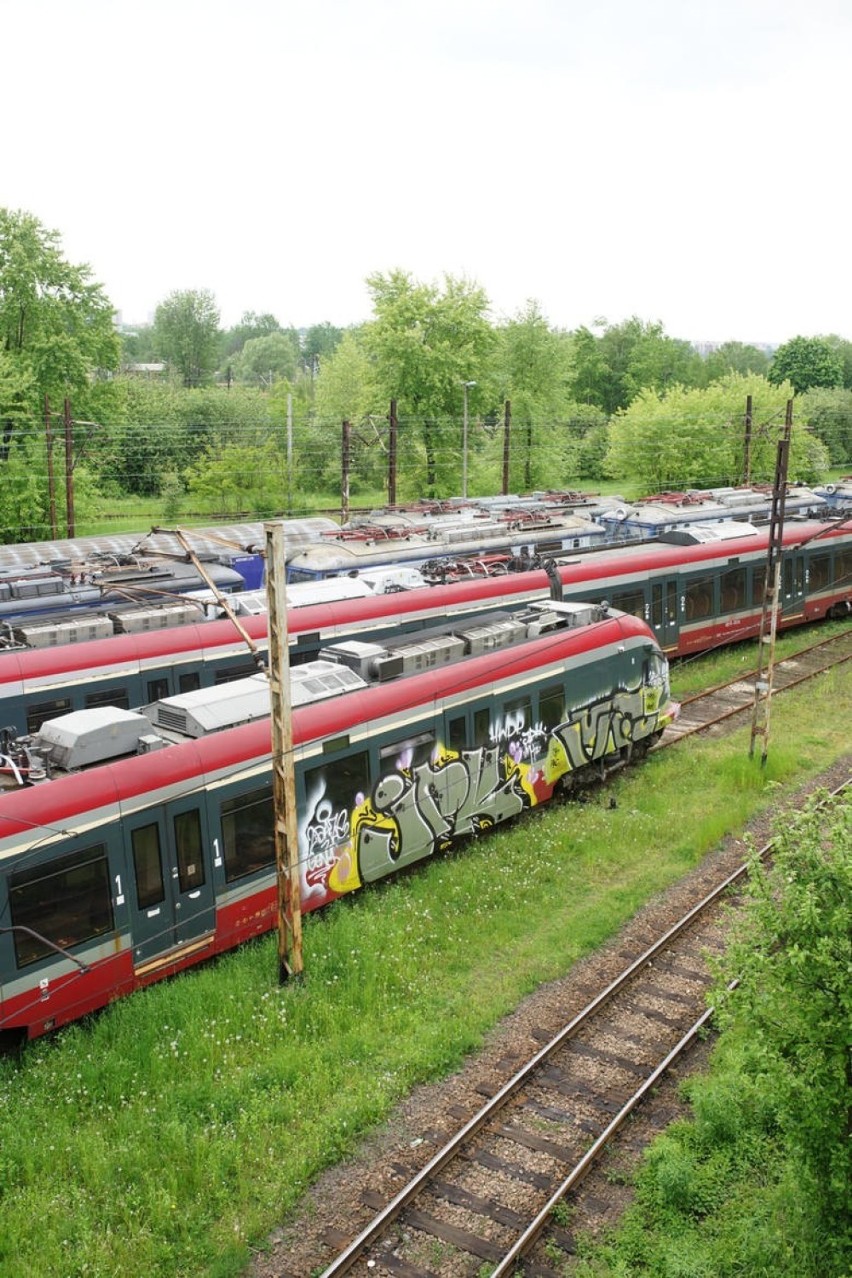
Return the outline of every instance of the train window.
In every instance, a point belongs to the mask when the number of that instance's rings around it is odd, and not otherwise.
[[[713,584],[709,578],[701,577],[687,583],[685,590],[685,613],[687,621],[705,618],[710,616],[712,612]]]
[[[351,813],[371,791],[369,757],[367,750],[356,754],[335,758],[333,762],[309,770],[304,777],[307,802],[304,836],[309,858],[318,857],[325,858],[349,838]]]
[[[826,587],[831,583],[830,558],[828,554],[822,554],[812,556],[809,566],[809,590],[818,590]]]
[[[476,747],[487,746],[491,741],[491,718],[490,709],[486,708],[481,708],[474,711],[474,743]]]
[[[435,738],[431,731],[410,737],[380,749],[380,759],[383,771],[390,765],[400,771],[411,770],[430,760],[435,752]]]
[[[273,796],[269,787],[264,787],[225,801],[222,806],[222,827],[226,881],[229,882],[272,865],[275,860]]]
[[[752,585],[751,602],[752,606],[762,606],[764,600],[766,577],[766,569],[764,565],[753,569],[752,578]]]
[[[505,702],[502,709],[503,723],[507,731],[519,730],[531,724],[531,701],[529,697],[524,697],[511,699]]]
[[[126,690],[119,691],[115,690],[100,690],[100,691],[88,694],[85,698],[85,708],[92,708],[107,706],[114,706],[125,710],[130,708],[128,695]]]
[[[645,598],[643,589],[614,593],[610,602],[614,608],[626,613],[640,617],[644,617]]]
[[[464,716],[460,716],[449,720],[448,729],[448,748],[452,750],[460,752],[465,749],[466,743],[466,721]]]
[[[200,688],[201,684],[200,674],[195,671],[180,673],[179,680],[179,693],[191,692]]]
[[[542,690],[539,696],[539,719],[543,728],[550,731],[565,720],[564,705],[564,690],[561,685],[551,688]]]
[[[70,712],[72,707],[70,698],[62,698],[35,704],[27,708],[27,733],[32,734],[37,733],[42,724],[47,721]]]
[[[170,692],[167,678],[159,678],[157,679],[149,680],[147,684],[147,701],[154,702],[169,696]]]
[[[252,676],[258,673],[258,667],[252,662],[245,662],[239,665],[230,666],[224,669],[217,670],[215,676],[215,684],[218,685],[225,683]]]
[[[161,903],[165,896],[160,849],[159,831],[156,822],[132,830],[131,834],[137,901],[139,910],[149,909]]]
[[[64,949],[95,938],[114,929],[106,847],[99,844],[56,859],[47,864],[20,871],[11,876],[9,893],[12,925],[30,929],[39,936],[17,931],[13,933],[17,964],[21,968],[54,953],[47,940]]]
[[[184,893],[204,884],[205,878],[202,844],[200,814],[198,809],[192,809],[174,816],[174,829],[180,891]]]
[[[736,568],[725,571],[721,578],[721,608],[724,613],[735,611],[746,607],[746,574],[744,568]]]
[[[849,584],[852,579],[852,550],[846,550],[836,552],[835,565],[835,582],[848,588]]]

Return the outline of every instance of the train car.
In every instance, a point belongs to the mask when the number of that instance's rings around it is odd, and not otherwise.
[[[568,550],[587,550],[604,543],[607,534],[601,524],[569,513],[511,510],[493,515],[476,510],[462,517],[436,516],[432,525],[411,526],[397,521],[361,525],[328,537],[288,559],[287,582],[303,582],[338,576],[353,576],[378,568],[401,565],[419,568],[430,561],[449,555],[456,557],[469,554],[507,553],[517,558],[556,554]]]
[[[600,519],[612,539],[635,538],[645,540],[697,523],[704,525],[731,520],[752,522],[769,520],[773,493],[769,486],[761,488],[730,487],[682,492],[667,492],[644,498],[632,504],[625,503],[601,513]],[[829,513],[829,506],[820,494],[800,484],[790,484],[787,489],[785,511],[787,517],[820,518]]]
[[[833,512],[852,515],[852,476],[845,476],[834,482],[815,487],[816,494],[825,502],[827,507]]]
[[[129,555],[138,554],[183,559],[185,550],[179,539],[167,531],[142,533],[118,533],[49,540],[0,546],[0,578],[8,572],[88,561],[94,557],[120,559]],[[190,528],[185,529],[186,538],[199,557],[235,567],[241,555],[250,557],[254,565],[257,549],[264,546],[264,528],[260,521]],[[339,528],[335,521],[324,516],[285,519],[285,545],[290,549],[315,541]],[[263,580],[250,581],[251,574],[245,570],[242,574],[251,589]]]
[[[257,675],[213,696],[206,690],[155,703],[138,713],[103,707],[51,720],[34,739],[9,744],[4,767],[8,790],[0,795],[0,1028],[6,1038],[37,1036],[275,926],[277,916],[268,683]],[[486,626],[452,627],[428,640],[384,646],[353,643],[292,672],[292,721],[302,907],[310,911],[542,804],[588,775],[597,775],[643,754],[678,712],[669,694],[667,663],[647,625],[632,616],[584,605],[549,604]]]
[[[522,608],[555,592],[567,600],[609,601],[615,607],[641,617],[654,631],[661,647],[671,656],[682,656],[757,635],[760,626],[769,530],[738,524],[689,529],[653,544],[640,544],[580,556],[555,570],[527,572],[393,594],[332,601],[288,610],[290,664],[316,659],[322,646],[345,639],[377,641],[393,632],[408,633],[440,625],[448,616],[459,620],[480,617],[491,610]],[[255,656],[231,621],[211,621],[166,631],[123,635],[51,650],[0,652],[0,725],[33,733],[44,720],[69,711],[113,703],[127,708],[192,689],[219,685],[255,672],[267,646],[267,618],[262,612],[240,621],[259,654]],[[785,527],[779,628],[848,615],[852,606],[852,523],[809,522]]]

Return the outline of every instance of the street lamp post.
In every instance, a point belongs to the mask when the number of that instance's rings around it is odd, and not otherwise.
[[[467,381],[462,383],[463,393],[463,429],[462,452],[462,498],[467,499],[467,476],[468,454],[468,427],[469,423],[468,404],[468,390],[476,385],[476,381]]]

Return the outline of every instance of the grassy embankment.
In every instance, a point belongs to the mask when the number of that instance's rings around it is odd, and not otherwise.
[[[0,1064],[0,1272],[28,1278],[56,1275],[234,1276],[319,1170],[344,1157],[414,1084],[443,1076],[479,1045],[494,1023],[541,983],[559,976],[618,929],[647,899],[686,872],[720,839],[847,751],[852,691],[847,671],[784,695],[773,710],[771,750],[765,772],[747,758],[748,729],[726,740],[697,742],[653,756],[586,803],[544,811],[379,888],[360,893],[305,921],[305,982],[277,988],[275,939],[271,936],[200,970],[151,989]],[[716,657],[701,678],[714,681],[749,664],[754,648]],[[675,672],[675,694],[685,695],[698,663]]]

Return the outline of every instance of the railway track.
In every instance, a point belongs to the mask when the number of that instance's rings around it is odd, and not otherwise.
[[[391,1200],[374,1189],[363,1196],[364,1205],[377,1213],[322,1272],[322,1278],[352,1273],[413,1278],[498,1278],[523,1272],[529,1278],[558,1278],[558,1262],[575,1250],[565,1203],[610,1146],[625,1122],[678,1060],[688,1054],[710,1017],[705,1000],[710,981],[705,957],[724,948],[724,904],[748,869],[741,864],[662,934],[629,960],[619,975],[552,1036],[478,1109],[453,1106],[446,1118],[459,1127]],[[687,728],[660,745],[730,722],[753,707],[753,685],[745,676],[685,701]],[[852,657],[852,637],[845,636],[809,647],[775,666],[776,692],[799,683]]]
[[[657,749],[672,745],[687,736],[704,731],[728,731],[739,724],[738,716],[751,714],[754,703],[754,683],[758,671],[754,669],[733,679],[681,700],[679,719],[665,730]],[[852,659],[852,630],[830,639],[819,641],[774,664],[773,696]]]

